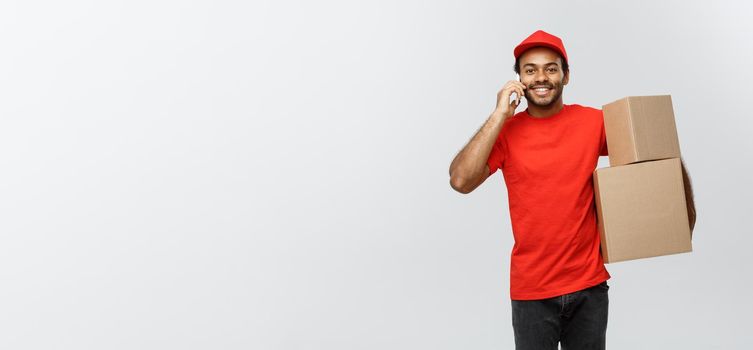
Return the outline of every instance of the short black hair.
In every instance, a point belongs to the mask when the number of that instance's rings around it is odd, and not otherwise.
[[[562,63],[562,67],[561,67],[564,73],[568,73],[569,71],[569,65],[567,61],[562,56],[558,54],[558,56],[560,59]],[[516,59],[514,66],[514,70],[516,74],[520,74],[520,66],[519,66],[521,54]]]

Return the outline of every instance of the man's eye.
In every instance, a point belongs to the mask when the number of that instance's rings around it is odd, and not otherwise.
[[[547,70],[551,73],[556,73],[557,71],[557,69],[555,68],[550,68]]]
[[[531,69],[527,69],[526,72],[528,74],[532,74],[533,72],[533,70]]]

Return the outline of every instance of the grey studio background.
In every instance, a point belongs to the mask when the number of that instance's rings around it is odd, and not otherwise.
[[[493,111],[497,91],[512,77],[512,47],[538,28],[563,37],[571,62],[571,81],[565,90],[565,102],[597,107],[627,95],[672,94],[682,152],[695,187],[698,214],[693,253],[611,264],[610,316],[607,341],[609,349],[746,349],[751,340],[751,185],[753,58],[751,6],[741,2],[431,1],[237,1],[4,1],[0,6],[0,163],[0,349],[512,349],[514,344],[509,302],[509,254],[513,245],[505,185],[499,172],[469,196],[456,193],[449,187],[448,164]]]

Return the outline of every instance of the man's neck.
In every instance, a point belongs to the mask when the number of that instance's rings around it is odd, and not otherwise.
[[[562,110],[564,105],[561,98],[554,103],[550,105],[545,107],[537,106],[530,104],[527,109],[527,113],[531,116],[537,118],[545,118],[549,117],[558,113]]]

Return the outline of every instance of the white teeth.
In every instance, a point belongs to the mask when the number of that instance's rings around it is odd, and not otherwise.
[[[542,92],[548,91],[550,89],[546,88],[536,88],[535,91]]]

